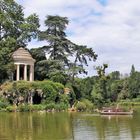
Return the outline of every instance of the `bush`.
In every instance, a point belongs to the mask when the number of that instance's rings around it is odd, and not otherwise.
[[[92,102],[87,99],[82,99],[82,100],[77,102],[75,106],[78,111],[92,111],[94,108],[94,106]]]
[[[3,109],[1,108],[5,108],[9,105],[8,104],[7,102],[1,102],[0,100],[0,108]]]
[[[68,109],[68,106],[66,104],[62,103],[58,104],[55,104],[55,110],[58,111],[63,111]]]
[[[46,105],[45,110],[50,111],[54,111],[52,110],[57,111],[61,111],[69,109],[68,108],[68,106],[66,104],[62,103],[57,104],[53,103],[50,103]]]
[[[135,98],[131,100],[134,102],[140,102],[140,97],[139,98]]]
[[[30,112],[31,111],[40,111],[45,110],[45,107],[47,106],[41,105],[29,105]]]
[[[76,109],[79,111],[86,111],[86,107],[85,103],[81,102],[78,102],[76,106]]]
[[[82,99],[82,101],[86,106],[86,110],[88,111],[92,111],[94,108],[94,106],[92,102],[87,99]]]
[[[6,106],[6,111],[11,112],[15,112],[16,110],[16,106],[8,106],[7,108]]]
[[[51,104],[47,104],[45,108],[47,110],[51,110],[55,108],[55,104],[53,103],[49,103]]]
[[[25,105],[27,104],[23,105],[19,105],[17,109],[18,111],[22,112],[26,112],[30,111],[30,105]]]

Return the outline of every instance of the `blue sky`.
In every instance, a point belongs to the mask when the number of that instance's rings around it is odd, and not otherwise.
[[[66,16],[70,21],[67,30],[67,34],[69,39],[74,42],[78,44],[86,45],[93,48],[98,55],[99,56],[97,62],[89,65],[89,75],[93,75],[93,65],[100,65],[104,63],[108,63],[109,65],[108,72],[118,70],[122,73],[129,73],[131,68],[132,64],[134,64],[136,69],[140,71],[140,10],[139,6],[140,4],[140,0],[42,0],[38,1],[32,0],[15,0],[24,7],[25,17],[33,13],[37,13],[39,15],[41,27],[42,31],[44,28],[44,20],[46,15],[55,15]],[[43,46],[47,42],[42,42],[32,41],[28,47],[30,48]]]

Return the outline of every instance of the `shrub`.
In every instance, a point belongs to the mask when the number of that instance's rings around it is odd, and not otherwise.
[[[55,108],[55,104],[54,103],[50,103],[46,105],[45,109],[47,110],[51,110]]]
[[[76,106],[76,109],[79,111],[86,111],[86,107],[85,103],[79,101]]]
[[[76,104],[75,102],[75,106],[78,111],[92,111],[94,108],[94,106],[92,102],[87,99],[82,99],[82,100],[77,102]]]
[[[140,102],[140,97],[139,98],[135,98],[131,100],[134,102]]]
[[[15,112],[16,110],[16,106],[8,106],[7,108],[6,106],[6,111],[11,112]]]
[[[55,104],[55,110],[58,111],[63,111],[68,109],[68,106],[62,102],[63,103]]]
[[[83,99],[81,100],[86,106],[86,110],[88,111],[92,111],[94,108],[94,106],[92,102],[87,99]]]
[[[29,105],[30,112],[31,111],[38,111],[45,110],[45,107],[47,106],[41,105]]]
[[[21,112],[25,112],[30,111],[30,106],[26,104],[24,105],[19,105],[17,109],[17,110]]]
[[[0,108],[5,108],[9,105],[8,102],[1,102],[0,100]]]

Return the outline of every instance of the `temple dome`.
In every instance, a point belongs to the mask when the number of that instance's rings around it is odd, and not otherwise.
[[[19,48],[12,54],[12,59],[13,57],[14,61],[22,61],[22,60],[26,61],[30,61],[35,62],[35,58],[34,60],[31,55],[28,51],[28,50],[25,49],[21,47]]]
[[[16,79],[17,81],[25,79],[23,80],[27,81],[29,77],[29,81],[33,81],[34,79],[34,67],[35,59],[33,59],[31,55],[28,50],[27,50],[24,48],[21,47],[19,48],[14,52],[13,51],[12,57],[14,61],[16,73]]]

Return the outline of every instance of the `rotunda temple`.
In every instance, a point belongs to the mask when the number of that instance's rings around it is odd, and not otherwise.
[[[15,51],[12,56],[12,57],[14,61],[14,63],[16,67],[16,74],[15,78],[16,77],[15,79],[18,81],[21,80],[30,81],[34,81],[34,67],[35,59],[33,59],[30,53],[25,49],[21,47]]]

